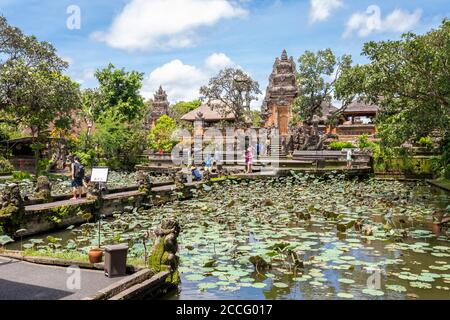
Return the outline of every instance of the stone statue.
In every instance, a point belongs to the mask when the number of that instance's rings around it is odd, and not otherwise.
[[[180,170],[173,174],[172,177],[177,188],[184,188],[184,183],[186,183],[185,176],[185,175],[182,170]]]
[[[51,188],[52,186],[47,176],[41,176],[37,178],[37,181],[35,191],[35,198],[43,200],[46,202],[51,202],[52,199],[51,194]]]
[[[150,255],[149,263],[149,267],[156,272],[167,271],[171,271],[171,282],[175,284],[179,284],[179,275],[177,270],[179,263],[179,257],[177,256],[178,246],[178,242],[177,240],[181,230],[178,221],[171,219],[165,219],[161,222],[161,226],[155,232],[156,240]]]
[[[96,201],[101,198],[101,193],[96,183],[89,182],[87,185],[86,191],[87,195],[87,200],[92,201]]]
[[[138,187],[140,192],[143,192],[148,195],[149,193],[150,195],[153,185],[152,180],[150,174],[144,171],[137,171],[137,179]]]
[[[291,135],[291,140],[288,145],[294,149],[291,151],[317,150],[324,150],[324,142],[329,138],[329,134],[320,135],[318,126],[319,122],[317,117],[313,118],[312,126],[306,123],[300,124],[293,128]]]
[[[20,193],[19,185],[15,184],[9,184],[2,192],[0,195],[0,216],[5,215],[14,215],[19,214],[24,212],[24,203]]]
[[[205,171],[203,174],[203,179],[204,181],[209,182],[211,179],[211,173],[209,171]]]

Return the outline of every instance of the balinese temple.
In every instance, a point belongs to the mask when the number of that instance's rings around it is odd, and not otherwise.
[[[280,135],[285,136],[289,134],[289,122],[292,115],[292,105],[298,93],[296,83],[296,67],[293,57],[288,58],[286,50],[284,50],[280,58],[276,58],[273,68],[273,71],[269,78],[269,84],[266,91],[266,95],[262,105],[262,111],[261,113],[263,126],[267,128],[274,127],[279,129]]]
[[[343,115],[344,119],[338,127],[336,133],[342,138],[346,136],[349,137],[359,136],[365,134],[373,137],[376,133],[375,119],[380,109],[378,105],[368,104],[358,101],[352,103],[344,110]]]
[[[336,112],[340,110],[334,106],[330,103],[323,102],[321,106],[321,114],[318,118],[319,122],[318,129],[319,127],[319,133],[322,134],[330,133],[330,127],[328,121],[331,116]]]
[[[163,89],[161,85],[158,90],[154,95],[154,98],[152,106],[152,110],[151,112],[146,119],[145,123],[146,129],[150,129],[154,127],[156,122],[160,117],[164,115],[169,115],[170,117],[170,112],[169,108],[170,104],[167,98],[167,94]]]
[[[232,112],[227,113],[226,115],[222,113],[216,108],[214,106],[220,102],[213,102],[211,103],[204,103],[196,109],[184,115],[181,120],[193,123],[200,119],[204,122],[205,127],[212,127],[216,124],[220,122],[227,122],[232,126],[236,118]]]

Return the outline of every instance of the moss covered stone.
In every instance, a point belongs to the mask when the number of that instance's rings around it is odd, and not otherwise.
[[[171,276],[168,281],[176,285],[179,284],[180,280],[179,274],[177,270],[179,263],[179,257],[177,256],[178,246],[177,239],[180,231],[180,227],[177,221],[169,219],[163,220],[159,229],[155,231],[156,240],[149,258],[149,267],[156,272],[167,271],[171,271]]]

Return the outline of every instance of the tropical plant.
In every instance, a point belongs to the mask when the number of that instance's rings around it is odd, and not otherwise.
[[[24,35],[20,30],[9,25],[4,17],[0,17],[0,55],[4,59],[0,61],[0,113],[6,115],[1,117],[0,122],[16,126],[22,125],[27,127],[31,132],[36,159],[38,160],[42,146],[40,139],[44,131],[52,125],[56,127],[68,127],[71,122],[71,113],[78,108],[80,104],[79,85],[63,74],[69,65],[56,55],[56,51],[52,45],[46,42],[39,42],[35,37]]]
[[[298,65],[297,80],[299,95],[294,104],[294,110],[297,120],[302,120],[308,123],[312,121],[314,116],[322,116],[322,105],[331,103],[333,99],[338,99],[342,101],[342,106],[341,113],[354,99],[356,94],[346,88],[353,87],[356,80],[349,72],[351,68],[352,59],[350,55],[344,55],[338,59],[330,48],[316,52],[306,51],[298,60]]]
[[[179,142],[172,137],[176,129],[176,121],[168,116],[164,115],[158,119],[154,128],[150,132],[148,139],[148,144],[151,149],[156,151],[171,152],[173,147]]]
[[[100,100],[100,103],[95,103],[93,106],[94,112],[94,117],[99,117],[102,112],[114,108],[119,113],[128,121],[132,121],[142,117],[144,105],[144,101],[139,92],[142,87],[143,74],[136,71],[129,72],[124,69],[116,69],[113,64],[109,64],[106,68],[96,71],[95,75],[100,84],[99,89],[99,93],[95,93],[93,97],[91,96],[94,100]],[[87,99],[91,101],[87,104],[92,106],[92,99]]]
[[[350,142],[346,142],[338,141],[336,142],[331,142],[329,146],[330,149],[332,150],[336,150],[351,149],[356,147]]]
[[[357,88],[367,100],[380,105],[382,110],[377,119],[379,134],[383,146],[397,147],[401,146],[406,142],[418,141],[421,137],[436,136],[444,138],[450,134],[450,103],[449,94],[450,90],[448,62],[450,58],[450,21],[445,19],[440,27],[420,36],[411,32],[403,35],[400,40],[391,41],[369,42],[364,45],[363,54],[369,59],[370,63],[366,65],[354,66],[354,73],[359,75],[359,83],[362,85]],[[445,145],[445,140],[441,139],[441,146]]]
[[[10,162],[10,161],[1,156],[0,157],[0,173],[11,173],[14,169],[13,165]]]

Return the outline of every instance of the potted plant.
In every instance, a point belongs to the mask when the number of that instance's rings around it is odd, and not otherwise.
[[[98,246],[96,247],[91,248],[88,253],[89,260],[91,264],[101,263],[103,260],[103,251],[101,248],[101,220],[102,216],[100,215],[99,214],[98,225]]]

